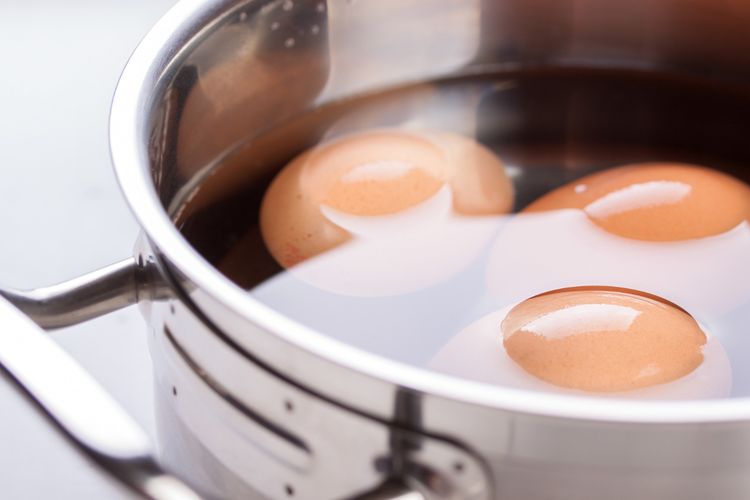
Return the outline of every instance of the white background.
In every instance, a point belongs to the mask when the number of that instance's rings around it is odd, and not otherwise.
[[[27,288],[59,282],[129,256],[139,230],[118,189],[110,163],[107,138],[109,105],[118,77],[128,57],[146,31],[175,0],[24,1],[2,0],[0,7],[0,261],[0,286]],[[57,435],[5,377],[0,375],[0,499],[115,499],[131,497],[104,477]],[[151,409],[151,373],[145,341],[146,326],[134,307],[87,324],[55,332],[52,336],[81,361],[148,430],[153,433]]]

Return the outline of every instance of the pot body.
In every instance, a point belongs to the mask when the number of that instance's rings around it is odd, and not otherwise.
[[[703,499],[709,496],[729,500],[745,498],[750,488],[750,424],[744,420],[716,422],[616,422],[529,414],[468,403],[403,389],[394,396],[391,418],[385,419],[363,412],[344,400],[330,400],[318,387],[302,384],[248,354],[207,321],[200,311],[179,293],[179,285],[172,281],[174,298],[141,304],[150,322],[150,344],[156,377],[155,395],[160,448],[165,464],[204,490],[222,498],[348,498],[377,487],[395,472],[428,498],[565,499]]]
[[[141,307],[150,324],[149,343],[155,371],[156,412],[161,454],[167,467],[190,479],[200,490],[221,498],[353,498],[378,488],[394,476],[432,499],[487,499],[493,496],[486,462],[462,444],[449,438],[427,434],[404,424],[419,417],[420,407],[417,395],[406,391],[397,396],[394,408],[395,420],[385,421],[321,396],[316,389],[301,385],[259,360],[251,358],[211,325],[201,313],[181,295],[179,286],[169,273],[169,266],[159,263],[158,259],[140,254],[155,268],[160,267],[160,282],[172,284],[172,298],[141,303]]]
[[[543,396],[445,379],[361,352],[306,329],[255,302],[201,258],[178,233],[174,224],[186,216],[184,201],[230,155],[238,159],[237,176],[192,203],[193,208],[212,203],[238,186],[268,174],[241,153],[250,140],[291,117],[331,101],[400,84],[506,69],[574,67],[665,71],[729,83],[743,90],[750,84],[750,8],[742,2],[663,0],[658,2],[449,0],[300,2],[287,1],[182,1],[149,33],[126,68],[113,105],[111,136],[113,158],[123,190],[146,232],[138,254],[170,284],[171,296],[142,305],[151,325],[166,454],[175,466],[225,497],[244,497],[252,489],[270,497],[339,498],[362,492],[393,476],[402,477],[435,498],[566,499],[660,499],[745,498],[750,490],[750,403],[638,404]],[[184,460],[181,445],[200,450],[200,460]],[[297,147],[318,139],[304,136]]]

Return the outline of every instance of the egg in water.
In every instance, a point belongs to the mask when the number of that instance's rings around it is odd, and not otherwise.
[[[731,390],[731,370],[726,354],[715,337],[708,335],[688,313],[673,304],[648,294],[609,287],[582,287],[545,293],[488,315],[467,327],[445,345],[428,365],[436,371],[488,383],[509,387],[554,392],[596,394],[627,398],[660,399],[697,399],[726,397]]]
[[[615,168],[588,176],[561,187],[537,200],[505,226],[492,245],[486,273],[486,283],[494,299],[502,304],[514,303],[549,290],[589,283],[647,291],[679,304],[701,317],[714,318],[733,310],[745,302],[750,292],[750,228],[747,218],[750,213],[750,187],[726,174],[704,167],[679,164],[649,163]]]
[[[582,210],[596,225],[612,234],[632,239],[652,241],[676,241],[694,239],[717,235],[727,232],[750,218],[750,187],[739,180],[716,170],[700,166],[675,163],[643,163],[618,167],[593,174],[554,190],[526,207],[525,212],[534,212],[574,208]]]
[[[489,240],[497,226],[496,216],[509,212],[513,204],[513,188],[502,163],[492,152],[472,139],[447,132],[413,132],[401,130],[375,130],[346,136],[312,148],[292,160],[274,179],[262,201],[260,216],[261,233],[268,250],[277,262],[297,277],[324,289],[348,295],[378,296],[408,292],[433,284],[454,274],[470,263]]]

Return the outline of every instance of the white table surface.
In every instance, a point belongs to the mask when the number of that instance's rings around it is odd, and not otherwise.
[[[174,0],[25,1],[3,0],[0,4],[0,224],[0,285],[27,289],[64,280],[127,257],[139,230],[117,187],[109,158],[107,137],[109,105],[120,71],[139,40]],[[118,499],[132,496],[103,476],[58,435],[4,376],[0,379],[0,499]],[[133,307],[91,322],[52,333],[53,337],[78,359],[148,431],[152,434],[151,369],[145,342],[146,327],[137,309]]]

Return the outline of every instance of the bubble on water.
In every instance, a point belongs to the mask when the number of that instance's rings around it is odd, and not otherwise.
[[[320,31],[320,27],[317,25],[313,25],[312,27],[311,25],[310,31],[313,35],[317,35]]]
[[[285,0],[282,5],[282,9],[286,11],[290,11],[294,6],[294,4],[293,0]]]
[[[271,31],[275,31],[276,30],[280,27],[280,23],[275,21],[270,26]]]
[[[286,48],[290,48],[294,47],[295,43],[295,39],[293,38],[287,38],[284,43],[284,45]]]

